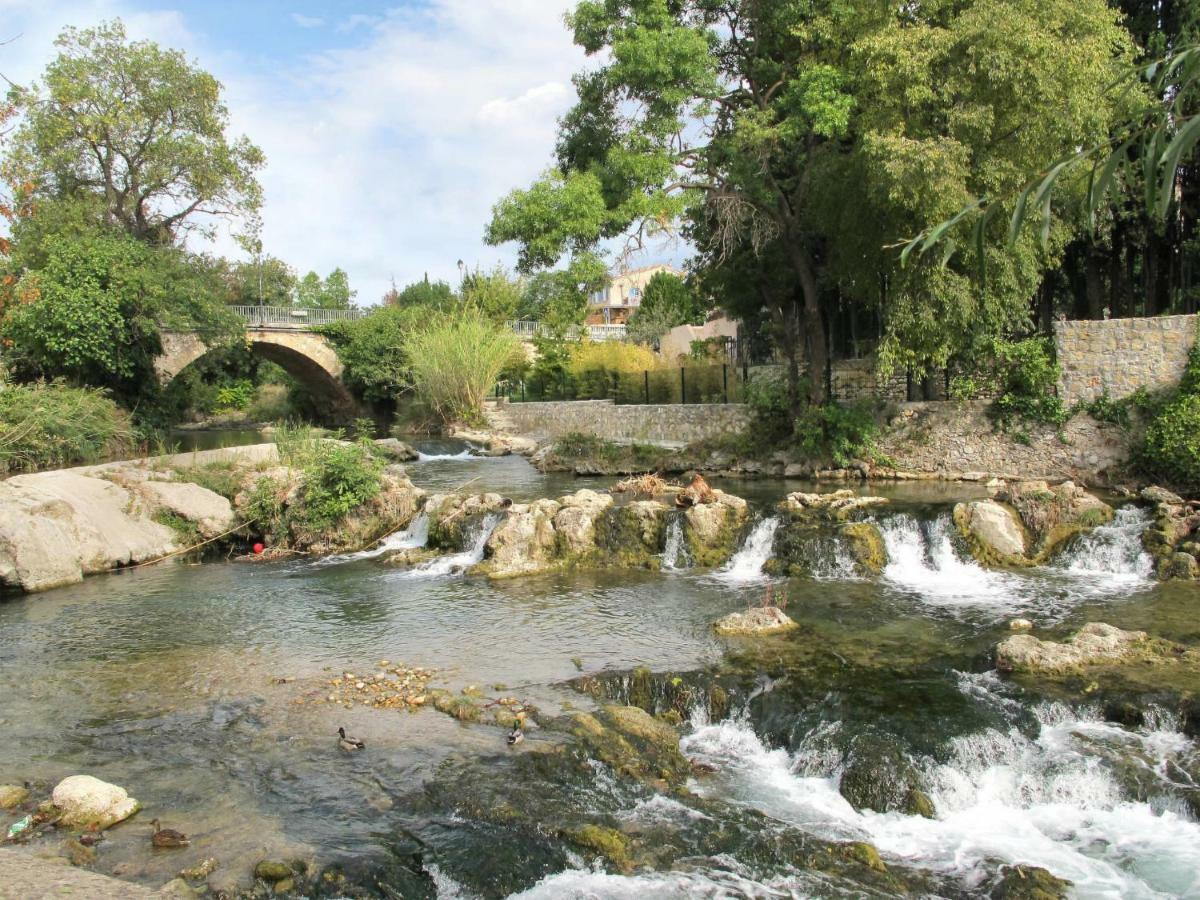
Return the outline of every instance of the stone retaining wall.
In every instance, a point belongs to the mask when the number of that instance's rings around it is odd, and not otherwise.
[[[907,403],[880,437],[879,450],[894,460],[898,470],[955,478],[967,473],[1026,477],[1069,478],[1088,484],[1107,484],[1106,473],[1128,459],[1130,436],[1121,428],[1096,421],[1085,415],[1074,416],[1060,429],[1050,426],[1032,426],[1027,429],[1028,445],[1017,441],[1013,435],[994,431],[986,412],[986,401]]]
[[[744,404],[617,405],[611,400],[501,403],[496,411],[510,431],[539,438],[555,438],[568,433],[580,432],[613,441],[682,445],[743,429],[750,423],[750,412]]]
[[[1062,371],[1058,395],[1068,407],[1078,401],[1089,402],[1104,394],[1113,399],[1127,397],[1141,387],[1156,389],[1171,387],[1178,383],[1183,372],[1188,353],[1196,338],[1197,315],[1086,321],[1061,321],[1054,324],[1057,355]]]

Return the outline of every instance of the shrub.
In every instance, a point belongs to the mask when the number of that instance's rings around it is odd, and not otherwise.
[[[1200,489],[1200,394],[1185,394],[1165,407],[1149,424],[1139,456],[1142,468],[1150,475],[1190,491]]]
[[[871,459],[875,457],[874,441],[878,428],[873,413],[864,405],[843,406],[833,401],[824,405],[812,407],[804,411],[795,423],[796,442],[799,448],[810,456],[826,456],[838,467],[844,467],[858,459]]]
[[[223,461],[176,469],[176,475],[180,481],[193,483],[212,491],[232,501],[240,489],[243,473],[237,463],[230,461]]]
[[[494,324],[474,309],[465,309],[439,319],[424,330],[407,335],[403,346],[408,357],[413,381],[418,397],[428,404],[443,421],[477,422],[482,416],[482,403],[495,384],[497,378],[518,348],[518,340],[506,326]]]
[[[247,418],[254,422],[281,422],[294,412],[288,385],[276,383],[267,383],[259,386],[252,401],[246,409]]]
[[[135,434],[128,417],[103,390],[70,387],[58,382],[23,385],[0,385],[0,470],[7,471],[89,462],[130,452],[135,445]]]
[[[251,381],[243,379],[222,385],[217,388],[215,398],[215,407],[220,410],[244,410],[250,405],[255,396],[255,388]]]
[[[572,350],[567,370],[574,382],[577,396],[582,399],[601,399],[620,394],[623,383],[628,391],[641,392],[642,373],[663,368],[662,361],[654,352],[644,347],[618,341],[595,342],[583,341]]]
[[[1063,424],[1069,416],[1055,390],[1061,371],[1054,357],[1053,346],[1049,339],[1037,337],[1018,341],[994,341],[991,346],[994,362],[994,373],[1000,392],[990,411],[994,419],[1004,427],[1016,420],[1055,424]]]
[[[346,443],[335,441],[323,441],[304,467],[303,481],[300,493],[301,503],[297,523],[307,530],[320,530],[332,527],[356,509],[374,498],[379,492],[381,485],[380,477],[384,464],[365,443]]]

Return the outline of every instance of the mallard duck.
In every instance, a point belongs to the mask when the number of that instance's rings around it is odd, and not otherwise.
[[[189,838],[184,834],[175,830],[162,828],[157,818],[152,820],[151,824],[154,829],[152,836],[152,843],[154,847],[165,848],[184,847],[190,844]]]
[[[519,743],[524,739],[524,735],[522,729],[520,720],[512,728],[507,737],[507,742],[509,746],[513,746]]]
[[[339,727],[338,731],[339,741],[339,747],[343,750],[349,752],[357,751],[365,749],[365,742],[355,738],[347,736],[344,727]]]

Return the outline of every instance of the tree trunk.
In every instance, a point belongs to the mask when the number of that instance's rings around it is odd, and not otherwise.
[[[1085,274],[1088,317],[1093,320],[1103,319],[1104,295],[1103,277],[1101,270],[1101,260],[1097,248],[1088,245],[1085,261]]]
[[[790,260],[799,280],[803,299],[802,316],[803,332],[809,349],[807,401],[811,405],[820,405],[827,400],[826,380],[825,376],[829,355],[818,286],[807,251],[797,243],[789,240],[785,242]]]

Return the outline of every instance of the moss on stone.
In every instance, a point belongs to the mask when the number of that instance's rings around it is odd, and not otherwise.
[[[588,824],[567,834],[570,840],[581,847],[601,855],[624,871],[628,871],[631,867],[629,856],[629,838],[615,829],[593,824]]]
[[[861,522],[842,525],[838,533],[845,539],[851,553],[860,571],[868,575],[877,576],[881,574],[889,561],[886,547],[879,529],[874,524]]]
[[[853,842],[841,846],[843,854],[847,859],[855,861],[877,872],[887,872],[887,867],[883,862],[877,849],[871,844],[864,842]]]
[[[1069,896],[1072,882],[1055,876],[1046,869],[1040,867],[1016,865],[1003,867],[999,879],[994,885],[988,895],[993,900],[1064,900]]]
[[[623,568],[659,568],[665,541],[665,506],[634,503],[623,506],[615,506],[605,511],[595,523],[596,550],[587,561],[601,566]]]
[[[931,819],[935,818],[935,808],[931,799],[924,791],[912,788],[907,797],[904,811],[907,815],[918,816]]]

